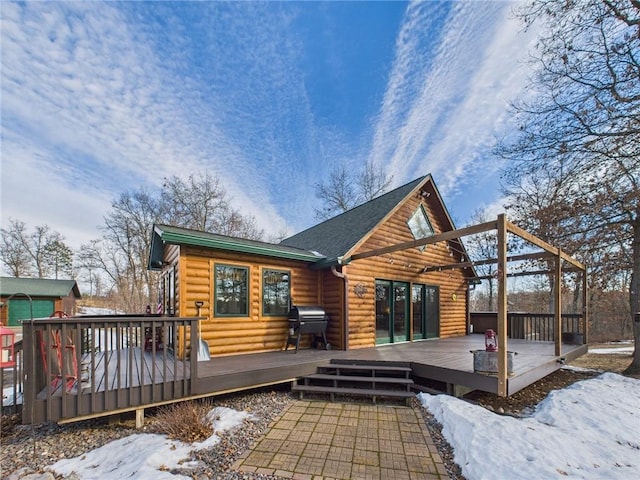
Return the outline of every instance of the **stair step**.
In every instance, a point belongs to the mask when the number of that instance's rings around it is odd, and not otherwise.
[[[357,375],[342,375],[319,373],[307,375],[303,378],[309,379],[322,380],[335,380],[339,382],[343,381],[366,382],[371,382],[380,383],[412,385],[414,383],[413,380],[407,378],[389,377],[355,376]]]
[[[403,367],[407,368],[411,367],[411,363],[403,361],[376,360],[349,359],[337,359],[335,358],[330,360],[330,364],[335,365],[339,364],[372,366],[380,366]]]
[[[361,395],[373,397],[386,397],[411,398],[415,396],[413,392],[402,390],[391,390],[369,389],[352,388],[330,387],[303,385],[292,385],[292,391],[315,393],[338,394],[357,395]]]
[[[318,368],[323,370],[330,369],[334,370],[338,369],[341,370],[374,371],[393,373],[391,372],[405,373],[409,373],[413,370],[409,367],[399,366],[374,365],[370,365],[362,364],[358,365],[350,364],[330,364],[328,365],[319,366]]]

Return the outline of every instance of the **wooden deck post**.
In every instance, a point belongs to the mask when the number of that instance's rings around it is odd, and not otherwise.
[[[144,425],[144,408],[140,408],[135,410],[135,428],[137,429],[141,429]]]
[[[561,302],[562,282],[562,252],[560,248],[558,248],[555,264],[555,278],[554,301],[554,316],[555,356],[561,356],[562,352],[562,306]]]
[[[37,350],[33,320],[30,323],[25,321],[22,325],[23,333],[23,360],[24,382],[23,401],[22,418],[23,424],[35,423],[35,417],[34,412],[37,388],[37,373],[36,375]]]
[[[497,309],[498,361],[498,395],[505,398],[508,394],[507,379],[507,305],[507,228],[506,216],[503,214],[499,214],[497,224],[497,243],[498,255],[497,272],[498,288]]]

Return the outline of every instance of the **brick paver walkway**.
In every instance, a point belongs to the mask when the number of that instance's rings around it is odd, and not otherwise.
[[[350,404],[312,401],[296,401],[273,423],[263,437],[233,465],[232,469],[244,472],[252,472],[302,480],[322,479],[413,480],[449,479],[446,469],[421,416],[410,407]]]

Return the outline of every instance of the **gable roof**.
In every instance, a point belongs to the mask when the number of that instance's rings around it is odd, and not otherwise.
[[[167,225],[154,224],[149,263],[149,270],[162,270],[163,250],[163,245],[168,244],[198,246],[222,250],[260,255],[292,260],[298,260],[313,263],[323,258],[322,256],[304,249],[282,245],[216,234]]]
[[[397,207],[410,195],[427,181],[431,179],[431,175],[426,175],[395,189],[372,200],[281,241],[282,245],[316,251],[323,255],[327,259],[322,263],[336,263],[364,238]]]
[[[72,293],[75,298],[79,299],[81,296],[78,286],[75,280],[62,280],[50,279],[28,278],[0,277],[0,295],[4,296],[8,296],[21,293],[29,295],[32,297],[64,297],[68,296]]]

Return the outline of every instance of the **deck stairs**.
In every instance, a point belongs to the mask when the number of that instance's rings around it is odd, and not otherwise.
[[[300,399],[304,398],[304,394],[328,395],[333,402],[336,396],[357,396],[370,398],[375,403],[378,398],[391,398],[405,400],[407,404],[416,394],[411,390],[414,382],[410,377],[411,373],[410,363],[402,362],[343,360],[333,359],[329,364],[318,366],[316,373],[299,378],[292,387],[292,391],[299,393]]]

